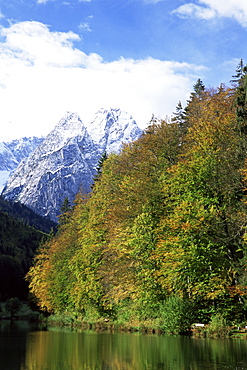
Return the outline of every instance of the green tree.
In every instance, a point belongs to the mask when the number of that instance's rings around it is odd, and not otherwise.
[[[175,295],[171,295],[161,304],[160,309],[159,315],[163,329],[167,333],[171,333],[176,334],[190,331],[193,322],[195,317],[193,304],[188,300],[187,300]]]
[[[16,297],[9,299],[5,304],[5,310],[10,313],[11,317],[12,318],[13,318],[15,314],[19,311],[21,307],[21,303],[17,297]]]
[[[246,255],[243,237],[246,221],[246,205],[244,201],[244,174],[245,170],[243,146],[240,141],[244,139],[233,108],[234,92],[222,85],[217,89],[206,90],[202,82],[198,80],[186,109],[185,124],[186,130],[181,130],[180,116],[170,122],[153,120],[138,141],[124,146],[120,154],[112,154],[99,165],[99,180],[94,182],[91,194],[87,197],[78,196],[65,222],[60,225],[59,233],[49,240],[39,250],[35,262],[28,275],[31,291],[36,297],[41,308],[50,311],[60,312],[66,310],[80,318],[99,317],[106,314],[125,319],[140,319],[155,318],[162,313],[167,330],[169,321],[173,322],[173,331],[188,327],[193,317],[186,315],[186,310],[194,310],[193,318],[209,321],[209,315],[223,312],[232,317],[242,310],[240,306],[245,293],[245,269]],[[178,314],[179,320],[173,315],[173,311]],[[169,315],[164,314],[167,307]]]
[[[243,61],[241,58],[239,65],[237,67],[236,71],[235,80],[232,81],[235,83],[235,95],[234,104],[236,116],[240,133],[244,136],[244,140],[242,142],[244,152],[245,150],[246,152],[245,140],[246,142],[245,137],[247,133],[247,66],[244,66]]]
[[[234,78],[230,81],[234,86],[235,87],[239,86],[239,85],[244,76],[246,72],[246,67],[245,67],[243,59],[240,59],[240,61],[236,68],[236,74],[232,76]]]
[[[192,97],[194,97],[194,96],[198,98],[200,98],[205,90],[205,86],[200,78],[199,78],[196,83],[196,84],[193,85],[194,91],[192,94]]]
[[[167,205],[167,211],[160,225],[159,242],[155,252],[155,258],[159,262],[156,274],[160,277],[159,281],[167,292],[173,293],[197,302],[206,302],[209,310],[230,296],[231,287],[236,285],[237,273],[236,267],[242,255],[243,242],[242,238],[245,214],[245,210],[241,198],[241,194],[243,187],[241,169],[243,164],[239,160],[238,154],[239,148],[239,138],[232,108],[232,97],[228,90],[203,93],[205,98],[196,104],[200,104],[200,114],[190,115],[190,125],[184,154],[178,164],[171,168],[169,182],[165,183],[165,190]]]
[[[185,122],[185,110],[183,108],[181,101],[179,101],[176,107],[176,111],[174,112],[173,113],[174,116],[172,120],[177,122],[181,128],[181,130],[184,126]]]
[[[100,269],[102,282],[105,292],[104,296],[105,304],[111,307],[119,307],[123,304],[125,308],[128,301],[129,311],[140,317],[146,317],[148,311],[154,313],[160,294],[153,272],[155,267],[155,262],[152,258],[152,253],[156,243],[155,229],[163,212],[163,197],[161,177],[165,177],[166,170],[176,162],[181,147],[180,142],[180,132],[177,122],[162,122],[151,123],[141,138],[130,145],[125,146],[120,155],[109,158],[103,172],[100,185],[96,190],[95,197],[105,198],[109,193],[108,209],[105,215],[105,221],[107,225],[107,234],[106,241],[103,251],[103,259]]]
[[[95,182],[99,181],[101,177],[102,173],[103,166],[105,161],[107,160],[108,156],[106,151],[104,151],[104,152],[100,158],[98,162],[98,164],[96,168],[96,174],[94,175],[93,182],[91,186],[91,189],[93,189],[95,184]]]
[[[72,208],[71,202],[70,202],[68,197],[65,198],[60,210],[59,223],[60,226],[65,224],[67,223],[69,219],[71,214]]]
[[[73,208],[70,212],[70,217],[60,226],[59,233],[57,234],[40,247],[35,259],[35,265],[29,271],[26,278],[29,282],[30,292],[37,298],[37,303],[41,309],[52,312],[61,312],[66,309],[71,312],[75,312],[75,303],[73,300],[73,290],[76,279],[71,268],[71,261],[79,248],[80,248],[79,237],[87,218],[87,197],[85,198],[80,194],[78,194]]]

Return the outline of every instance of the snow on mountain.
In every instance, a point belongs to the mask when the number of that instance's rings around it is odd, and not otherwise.
[[[123,143],[128,143],[133,141],[137,139],[142,133],[142,131],[137,125],[133,118],[126,112],[122,111],[119,109],[112,109],[108,110],[100,109],[96,114],[95,119],[91,122],[87,128],[90,135],[95,143],[97,143],[103,152],[106,151],[107,153],[116,152],[116,153],[120,151]]]
[[[30,137],[29,139],[25,137],[19,140],[14,140],[10,142],[0,142],[0,193],[5,185],[12,171],[15,170],[18,165],[23,159],[28,157],[33,151],[45,138]]]
[[[0,170],[0,194],[1,192],[4,188],[7,183],[9,177],[11,172],[10,171]]]
[[[81,190],[85,192],[89,192],[95,173],[97,164],[104,151],[111,152],[119,152],[123,142],[129,142],[135,140],[142,134],[142,130],[139,129],[132,117],[118,109],[107,111],[102,109],[96,115],[95,119],[86,128],[77,113],[67,112],[51,132],[31,154],[19,164],[15,171],[10,177],[7,184],[4,189],[2,194],[6,199],[14,201],[19,201],[31,208],[40,215],[47,216],[56,221],[62,204],[66,196],[72,203],[76,194]]]
[[[85,191],[89,190],[93,176],[91,164],[96,165],[94,158],[91,158],[91,154],[96,150],[92,141],[87,132],[85,127],[77,114],[67,112],[47,137],[34,151],[27,160],[20,163],[16,170],[10,178],[6,187],[3,192],[3,196],[8,200],[19,201],[43,216],[47,216],[56,221],[56,217],[65,197],[67,197],[72,201],[81,186]]]
[[[39,138],[37,137],[25,137],[23,138],[14,140],[10,142],[4,142],[7,147],[12,153],[18,165],[24,158],[26,158],[33,152],[35,148],[43,142],[44,138],[44,137]]]

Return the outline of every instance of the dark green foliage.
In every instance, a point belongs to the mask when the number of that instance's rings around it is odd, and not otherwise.
[[[193,309],[193,305],[190,301],[174,295],[172,295],[161,305],[159,314],[162,324],[161,324],[163,328],[166,333],[174,333],[176,334],[181,332],[185,332],[190,330],[191,326],[195,319],[195,314]]]
[[[5,310],[10,313],[11,317],[12,318],[13,318],[15,314],[19,311],[21,307],[21,303],[17,297],[16,297],[9,299],[5,304]]]
[[[230,82],[235,86],[233,87],[239,86],[240,83],[244,76],[246,72],[246,67],[244,66],[244,62],[242,58],[236,68],[236,74],[232,76],[233,78]]]
[[[194,92],[191,94],[194,95],[197,97],[201,97],[202,94],[205,90],[205,86],[200,78],[199,78],[196,83],[194,86],[193,84]]]
[[[59,217],[59,226],[65,225],[69,220],[71,214],[72,208],[72,206],[68,198],[69,197],[66,197],[61,207],[60,212],[61,213]]]
[[[241,59],[239,64],[236,69],[236,75],[232,77],[235,79],[230,82],[234,83],[234,84],[236,92],[235,93],[235,98],[234,103],[237,121],[239,125],[239,131],[245,135],[247,134],[247,66],[244,66],[244,63],[242,59]]]
[[[24,280],[24,277],[31,265],[37,248],[45,234],[21,223],[21,222],[10,217],[7,214],[0,211],[0,300],[4,301],[8,298],[16,296],[21,299],[26,299],[28,292],[27,284]]]
[[[46,233],[49,233],[52,228],[56,229],[57,224],[49,219],[41,216],[37,214],[29,208],[19,202],[12,202],[5,200],[1,195],[0,197],[0,211],[7,213],[9,216],[19,220],[20,221],[24,224],[28,226],[30,226],[38,230],[42,231]]]
[[[234,87],[234,100],[233,104],[235,111],[237,125],[241,138],[239,144],[240,151],[239,152],[239,156],[240,160],[246,158],[247,145],[246,141],[247,129],[247,66],[244,65],[242,58],[236,69],[236,73],[233,77],[232,83]]]
[[[12,297],[18,295],[20,299],[24,299],[27,293],[27,288],[23,279],[24,275],[24,270],[21,264],[18,259],[8,255],[0,255],[0,284],[1,300],[5,301],[8,297]]]
[[[183,127],[183,126],[185,122],[185,110],[183,108],[181,101],[179,101],[177,107],[176,105],[176,110],[177,111],[173,112],[174,118],[173,120],[178,122],[179,126]]]
[[[107,160],[108,156],[106,152],[106,150],[102,155],[98,162],[98,164],[96,168],[96,173],[93,179],[93,184],[91,186],[92,190],[93,189],[96,182],[100,180],[102,173],[103,166],[105,161]]]

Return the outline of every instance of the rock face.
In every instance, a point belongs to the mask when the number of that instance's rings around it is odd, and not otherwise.
[[[18,140],[14,140],[10,142],[1,142],[0,145],[0,192],[1,192],[11,172],[16,169],[16,168],[21,161],[29,156],[34,150],[37,146],[41,144],[44,138],[31,137],[29,138],[24,137],[24,138]]]
[[[61,206],[66,196],[72,203],[76,194],[81,190],[85,192],[89,191],[95,174],[98,161],[104,152],[119,152],[123,142],[130,142],[138,138],[142,133],[131,116],[120,110],[111,109],[110,111],[102,110],[97,113],[95,119],[86,128],[77,114],[68,112],[65,115],[58,123],[53,130],[36,148],[26,159],[22,160],[14,172],[10,177],[2,193],[7,200],[18,201],[26,205],[40,215],[50,217],[53,221],[57,221],[57,217],[60,211]]]
[[[101,153],[105,151],[109,154],[113,152],[118,153],[121,149],[123,143],[128,143],[133,141],[137,139],[142,133],[142,129],[141,131],[134,120],[128,113],[124,112],[119,109],[115,110],[114,109],[108,110],[101,109],[97,112],[94,120],[89,124],[87,128],[89,133],[93,140],[98,146]]]

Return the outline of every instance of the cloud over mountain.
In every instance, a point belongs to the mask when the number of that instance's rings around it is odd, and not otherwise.
[[[77,111],[84,120],[88,121],[99,108],[103,107],[121,106],[124,110],[132,112],[133,116],[141,127],[145,127],[151,118],[152,114],[163,117],[172,113],[178,101],[183,97],[187,96],[196,77],[202,71],[201,67],[193,64],[181,62],[165,61],[149,57],[137,60],[120,57],[118,60],[106,61],[97,53],[86,54],[77,47],[77,43],[81,42],[80,36],[74,32],[61,32],[53,31],[45,24],[35,21],[27,21],[0,28],[1,41],[0,46],[0,95],[1,103],[0,120],[6,128],[5,135],[1,140],[6,140],[16,137],[47,134],[50,130],[52,122],[57,121],[65,110]],[[50,122],[46,120],[49,112]]]

